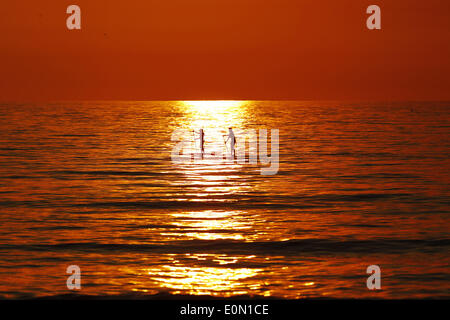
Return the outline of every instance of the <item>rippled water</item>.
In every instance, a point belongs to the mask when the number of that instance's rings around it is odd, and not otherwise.
[[[79,265],[82,272],[82,294],[96,295],[173,293],[230,296],[244,294],[293,298],[304,297],[379,297],[383,298],[450,297],[449,157],[450,103],[368,103],[227,101],[223,102],[110,102],[11,104],[0,104],[0,297],[12,298],[66,294],[66,266]],[[173,163],[171,134],[176,129],[205,129],[206,150],[224,151],[222,136],[231,125],[234,129],[239,143],[239,134],[249,129],[280,129],[280,161],[278,175],[266,176],[260,174],[261,164],[241,164],[232,160],[219,163],[206,159],[192,163]],[[366,267],[373,264],[380,265],[382,272],[382,291],[374,292],[366,288]]]

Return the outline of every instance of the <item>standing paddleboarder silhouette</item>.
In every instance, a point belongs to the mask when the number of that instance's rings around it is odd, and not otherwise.
[[[230,127],[229,126],[229,130],[227,138],[225,142],[225,145],[230,139],[230,151],[229,151],[232,157],[235,158],[235,148],[236,142],[237,142],[232,128]]]
[[[201,127],[198,132],[194,130],[192,131],[197,134],[198,134],[199,137],[197,138],[196,139],[194,135],[194,140],[199,140],[199,144],[201,153],[203,156],[204,152],[204,139],[205,133],[204,135],[204,131]]]

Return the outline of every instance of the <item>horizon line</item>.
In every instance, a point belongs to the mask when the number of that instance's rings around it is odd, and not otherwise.
[[[56,103],[79,102],[175,102],[198,101],[221,101],[262,102],[267,101],[300,102],[362,102],[366,103],[389,102],[415,102],[413,103],[422,102],[450,102],[450,99],[222,99],[217,99],[147,99],[76,99],[47,99],[49,100],[40,99],[8,100],[10,99],[0,100],[0,104],[11,103]]]

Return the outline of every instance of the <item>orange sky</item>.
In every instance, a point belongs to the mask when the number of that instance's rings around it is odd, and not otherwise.
[[[84,100],[249,99],[306,99],[427,100],[450,99],[450,2],[439,0],[395,0],[385,1],[345,0],[124,0],[18,1],[6,0],[1,4],[0,33],[0,100]],[[369,31],[365,26],[367,5],[378,4],[382,10],[382,31]],[[66,7],[71,4],[78,4],[82,11],[82,31],[69,31],[66,27]]]

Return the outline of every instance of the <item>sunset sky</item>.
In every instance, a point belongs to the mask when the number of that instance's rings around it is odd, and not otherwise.
[[[231,99],[316,99],[331,100],[352,99],[375,100],[450,100],[450,2],[439,0],[397,0],[393,1],[323,0],[128,0],[19,1],[7,0],[2,2],[0,24],[0,101],[57,100],[158,100]],[[69,31],[66,27],[66,7],[71,4],[80,5],[82,12],[82,31]],[[372,4],[380,5],[382,12],[382,30],[367,30],[365,9]]]

